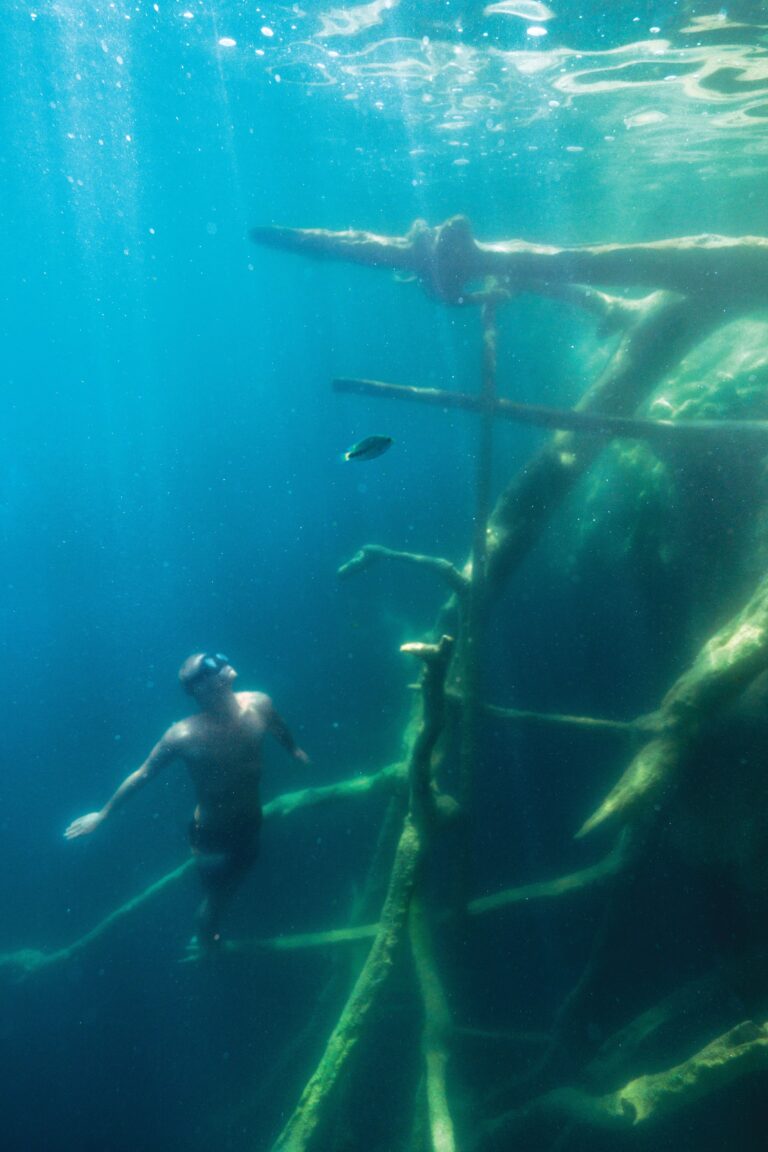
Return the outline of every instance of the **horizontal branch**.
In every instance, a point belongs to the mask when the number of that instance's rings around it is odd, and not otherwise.
[[[482,915],[511,905],[552,898],[593,887],[616,875],[623,866],[623,857],[617,850],[601,861],[585,869],[550,880],[508,889],[471,901],[466,908],[470,915]],[[224,951],[236,954],[247,954],[268,951],[291,951],[324,948],[356,943],[375,936],[378,924],[368,924],[359,926],[299,934],[225,942]]]
[[[392,270],[417,272],[418,262],[413,230],[403,237],[390,237],[360,230],[350,230],[334,232],[324,229],[300,229],[276,226],[253,227],[249,232],[250,240],[263,246],[285,250],[317,258],[339,259],[366,266],[387,268]]]
[[[512,905],[537,900],[557,898],[563,895],[592,888],[613,878],[625,868],[629,856],[623,838],[612,852],[602,860],[584,869],[549,880],[512,888],[473,900],[468,905],[468,912],[472,915],[480,915]]]
[[[397,762],[369,775],[358,775],[334,784],[302,789],[294,792],[281,794],[264,805],[263,812],[264,817],[289,815],[301,808],[322,806],[335,800],[370,794],[389,789],[399,781],[404,781],[406,774],[406,764]]]
[[[243,955],[259,953],[266,951],[298,951],[336,946],[342,944],[355,944],[375,937],[379,927],[377,923],[334,929],[311,933],[284,935],[268,938],[258,938],[251,940],[232,940],[223,942],[223,950],[228,953]]]
[[[493,276],[511,292],[549,290],[552,284],[662,288],[687,295],[716,295],[726,307],[742,306],[768,298],[768,239],[759,236],[731,237],[705,235],[634,244],[606,244],[563,247],[531,243],[517,239],[488,243],[476,242],[468,218],[456,215],[433,229],[418,219],[405,236],[384,236],[362,231],[334,232],[322,229],[254,228],[250,238],[260,244],[317,257],[413,273],[431,295],[450,303],[464,303],[470,283]]]
[[[22,978],[69,959],[93,943],[117,923],[179,879],[192,867],[193,861],[189,860],[151,884],[136,896],[130,899],[109,914],[92,929],[67,946],[48,952],[35,949],[22,949],[0,955],[0,971],[4,968],[10,972],[14,978]]]
[[[647,731],[647,725],[643,720],[631,721],[621,721],[599,718],[553,713],[546,713],[502,707],[484,703],[481,708],[483,714],[500,720],[551,727],[566,727],[598,732],[606,731],[629,735]],[[461,706],[463,696],[458,691],[451,689],[446,692],[447,702],[455,707]]]
[[[687,443],[720,445],[753,441],[763,445],[768,439],[768,420],[707,420],[687,421],[655,420],[599,414],[595,412],[519,403],[502,398],[486,401],[479,396],[431,388],[394,384],[364,378],[334,378],[332,385],[335,391],[391,399],[410,401],[446,410],[457,409],[481,414],[490,409],[496,418],[518,424],[605,437],[638,439],[652,443],[681,446]]]
[[[455,592],[464,593],[468,586],[468,580],[453,564],[443,558],[395,550],[375,544],[366,544],[352,558],[337,570],[337,575],[342,578],[369,566],[379,560],[392,560],[430,569],[438,574]]]

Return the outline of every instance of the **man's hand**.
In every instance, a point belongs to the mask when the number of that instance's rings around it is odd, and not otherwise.
[[[294,751],[293,755],[295,759],[304,764],[310,764],[311,762],[309,757],[307,753],[302,749],[297,747]]]
[[[75,820],[69,825],[64,834],[65,838],[69,840],[92,833],[104,819],[100,812],[92,812],[81,817]]]

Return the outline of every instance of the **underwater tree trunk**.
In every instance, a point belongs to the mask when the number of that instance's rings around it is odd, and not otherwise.
[[[455,1152],[457,1147],[446,1079],[449,1056],[449,1041],[453,1028],[448,999],[441,979],[433,929],[429,922],[429,911],[421,894],[417,892],[411,902],[409,918],[409,930],[413,960],[421,995],[424,1013],[422,1045],[429,1137],[432,1152]]]
[[[339,1020],[330,1037],[320,1063],[308,1083],[293,1114],[273,1147],[273,1152],[299,1152],[322,1145],[317,1141],[335,1103],[334,1093],[359,1042],[363,1028],[376,1005],[393,968],[404,928],[421,845],[419,834],[412,818],[407,817],[399,842],[391,875],[390,883],[376,938],[363,968]]]
[[[681,768],[702,728],[739,695],[768,665],[768,576],[761,581],[745,607],[704,644],[694,662],[669,690],[653,718],[658,734],[638,752],[615,787],[578,832],[582,837],[611,818],[619,816],[625,819],[635,815],[641,805],[645,810],[675,785]]]
[[[681,357],[721,319],[717,311],[703,306],[701,301],[682,300],[667,293],[657,293],[637,303],[636,317],[622,336],[615,352],[601,376],[576,407],[577,411],[596,412],[606,415],[630,415]],[[555,434],[507,487],[498,499],[490,521],[488,566],[489,594],[498,596],[512,571],[528,553],[553,515],[603,449],[604,441],[567,432]]]
[[[386,898],[373,945],[316,1070],[305,1087],[297,1107],[273,1147],[273,1152],[302,1152],[322,1145],[324,1129],[331,1117],[337,1094],[370,1016],[379,1003],[383,989],[393,969],[404,933],[411,896],[433,811],[434,797],[431,776],[431,757],[442,727],[444,682],[453,647],[452,639],[444,636],[438,645],[410,644],[401,648],[423,661],[423,719],[409,755],[409,809],[398,844]]]

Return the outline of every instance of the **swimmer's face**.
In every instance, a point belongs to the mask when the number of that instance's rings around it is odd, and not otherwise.
[[[234,668],[230,665],[226,665],[217,672],[207,675],[191,686],[190,693],[200,706],[205,708],[213,704],[231,691],[231,685],[237,674]]]
[[[202,653],[189,658],[182,667],[179,674],[182,685],[186,691],[201,703],[214,699],[223,691],[227,690],[237,675],[236,671],[225,656],[218,654],[214,655]]]

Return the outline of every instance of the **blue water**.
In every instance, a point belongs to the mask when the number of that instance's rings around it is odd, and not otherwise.
[[[318,263],[251,244],[247,229],[272,224],[404,234],[416,217],[434,224],[463,211],[481,239],[516,237],[556,244],[645,240],[702,232],[768,234],[765,43],[759,5],[616,3],[484,14],[482,4],[405,0],[347,8],[190,0],[5,3],[0,18],[0,240],[2,299],[0,698],[4,699],[0,950],[61,947],[185,858],[192,791],[181,770],[170,770],[96,837],[67,844],[61,834],[71,819],[101,804],[187,705],[176,683],[177,666],[193,650],[227,651],[246,686],[268,691],[314,762],[308,769],[267,748],[265,797],[374,770],[398,758],[413,696],[399,644],[427,636],[445,594],[429,575],[384,565],[343,584],[335,570],[366,541],[464,560],[471,547],[476,435],[473,417],[333,394],[332,377],[355,376],[474,391],[481,371],[478,314],[442,305],[384,271]],[[177,964],[192,929],[196,890],[189,876],[66,964],[2,990],[3,1143],[8,1152],[96,1152],[268,1148],[294,1105],[341,1004],[321,1011],[316,1034],[256,1108],[242,1108],[292,1038],[301,1032],[330,971],[328,956],[278,953],[216,975]],[[505,597],[487,677],[497,704],[628,718],[655,706],[681,662],[630,562],[594,549],[574,576],[566,516]],[[579,737],[489,730],[475,799],[482,829],[474,868],[479,893],[590,863],[572,834],[616,776],[616,748]],[[305,812],[266,829],[262,860],[227,920],[231,934],[270,936],[343,924],[365,873],[384,807],[379,800]],[[483,927],[471,971],[485,971],[488,1010],[513,1027],[543,1030],[584,966],[602,911],[598,902],[556,914],[541,908]],[[568,406],[586,389],[600,344],[591,321],[550,301],[523,296],[501,316],[500,391],[516,399]],[[394,1151],[407,1126],[407,1064],[384,1032],[371,1056],[396,1103],[389,1114],[386,1087],[369,1102],[370,1148]],[[733,1149],[761,1148],[753,1129],[765,1108],[754,1095],[725,1102],[709,1121]],[[496,437],[494,496],[527,460],[545,434],[506,426]],[[717,953],[704,895],[682,903],[690,952]],[[370,433],[394,437],[392,451],[368,464],[344,465],[342,451]],[[390,1009],[418,1053],[417,1028],[402,992]]]

